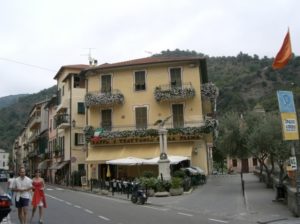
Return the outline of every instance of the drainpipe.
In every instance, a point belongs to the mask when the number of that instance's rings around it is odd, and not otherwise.
[[[70,87],[70,107],[69,105],[70,111],[70,117],[69,115],[70,119],[69,121],[70,123],[70,154],[69,171],[69,176],[68,174],[69,178],[68,185],[70,185],[71,181],[72,165],[71,166],[72,150],[72,128],[73,130],[72,123],[72,99],[73,83],[73,79],[74,75],[73,75],[69,78],[71,79],[70,82],[71,86]]]

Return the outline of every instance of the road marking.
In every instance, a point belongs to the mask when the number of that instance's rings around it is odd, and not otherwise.
[[[156,210],[163,211],[167,211],[170,209],[164,208],[159,208],[145,205],[142,207],[144,207]]]
[[[78,209],[82,208],[82,207],[78,205],[74,205],[75,208],[80,208]]]
[[[92,214],[94,213],[90,210],[86,209],[83,210],[90,214]]]
[[[96,198],[95,197],[107,200],[114,201],[120,203],[124,203],[128,204],[128,201],[122,200],[123,199],[111,198],[106,196],[102,196],[93,194],[93,195],[89,193],[83,192],[76,192],[79,194],[84,194],[90,197]]]
[[[191,214],[178,212],[177,214],[191,217],[194,215]]]
[[[66,201],[64,202],[68,205],[72,205],[72,203]]]
[[[61,188],[56,188],[56,190],[57,190],[61,191],[65,189]]]
[[[46,190],[51,191],[55,190],[51,188],[46,188]]]
[[[209,217],[209,220],[222,223],[228,223],[228,221],[221,220],[215,219],[210,219]]]
[[[106,217],[99,215],[98,217],[104,220],[109,221],[110,221],[110,219]]]

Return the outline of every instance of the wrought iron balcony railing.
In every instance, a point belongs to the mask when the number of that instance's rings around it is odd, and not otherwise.
[[[123,104],[124,100],[124,96],[119,90],[115,89],[116,90],[105,92],[88,92],[85,97],[85,104],[87,107],[92,106],[110,106],[119,104]]]
[[[70,115],[68,114],[57,114],[55,117],[56,127],[59,128],[63,128],[70,127]]]
[[[155,88],[154,92],[154,96],[157,102],[171,101],[178,100],[187,99],[191,98],[195,96],[195,90],[190,82],[188,83],[182,83],[184,84],[178,86],[172,84],[161,85]]]

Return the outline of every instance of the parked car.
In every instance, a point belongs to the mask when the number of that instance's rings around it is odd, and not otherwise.
[[[0,182],[7,182],[8,181],[8,177],[6,173],[0,173]]]
[[[0,195],[0,221],[1,223],[3,219],[9,214],[11,210],[10,205],[11,207],[11,200],[8,196],[8,195],[2,192]]]

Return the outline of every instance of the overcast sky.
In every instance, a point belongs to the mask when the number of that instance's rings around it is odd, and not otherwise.
[[[92,56],[98,60],[99,64],[107,62],[109,63],[151,56],[151,52],[156,53],[169,49],[194,50],[210,56],[235,56],[241,51],[250,55],[274,57],[278,51],[289,26],[293,52],[298,56],[300,52],[300,1],[296,0],[172,0],[122,0],[118,1],[110,0],[10,0],[0,2],[0,97],[10,95],[25,93],[36,93],[57,83],[52,79],[62,65],[79,64],[88,64],[88,48],[92,48]]]

